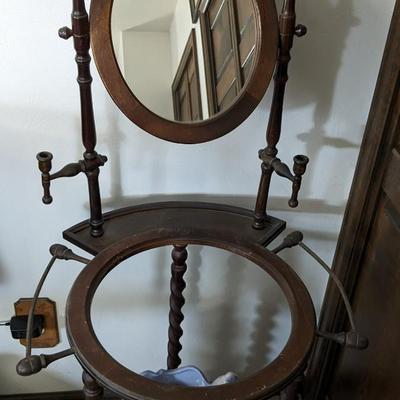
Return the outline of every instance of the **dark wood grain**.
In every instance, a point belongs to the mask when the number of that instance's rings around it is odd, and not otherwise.
[[[399,201],[398,192],[400,184],[397,169],[400,115],[400,1],[397,1],[363,142],[333,264],[334,271],[344,283],[347,292],[352,296],[357,322],[370,339],[370,349],[364,353],[341,351],[337,346],[320,340],[315,349],[308,378],[310,399],[322,399],[331,384],[332,399],[393,399],[398,397],[399,387],[398,372],[399,368],[398,359],[392,357],[398,353],[398,341],[393,342],[392,337],[400,336],[398,287],[400,283],[398,272],[399,239],[398,232]],[[321,314],[320,329],[326,331],[342,331],[346,326],[346,313],[334,287],[329,284]]]
[[[81,112],[82,140],[85,148],[84,159],[85,171],[88,181],[89,193],[91,236],[98,237],[103,234],[103,225],[101,199],[100,195],[99,180],[100,166],[104,164],[105,158],[98,155],[95,150],[96,144],[96,132],[91,87],[93,81],[90,70],[91,57],[89,53],[90,47],[90,29],[89,18],[85,6],[84,0],[73,0],[72,27],[72,31],[76,53],[76,61],[78,69],[78,82],[80,90]]]
[[[361,270],[358,277],[353,297],[353,305],[358,329],[368,337],[370,345],[368,349],[362,352],[341,350],[335,367],[335,371],[331,379],[329,392],[333,399],[338,398],[342,400],[391,400],[396,398],[400,392],[400,382],[399,378],[400,364],[399,350],[400,324],[399,318],[400,312],[400,293],[398,289],[400,285],[400,252],[399,248],[400,238],[400,202],[395,207],[383,192],[378,202],[376,213],[371,226],[371,231],[365,246]],[[400,175],[392,184],[400,186]]]
[[[44,330],[40,336],[31,340],[32,348],[49,348],[57,346],[60,343],[59,330],[57,315],[56,303],[48,298],[38,298],[35,310],[35,315],[43,315],[44,319]],[[32,304],[32,298],[22,298],[14,303],[15,315],[28,315]],[[27,339],[21,339],[20,342],[23,346],[27,345]]]
[[[262,161],[261,170],[261,174],[254,214],[254,228],[261,229],[264,227],[267,215],[267,205],[271,181],[274,172],[279,172],[274,169],[273,165],[275,161],[281,162],[277,157],[278,152],[277,145],[280,139],[282,127],[284,101],[287,82],[289,78],[288,73],[288,68],[291,57],[291,51],[295,35],[302,35],[296,27],[296,19],[295,0],[285,0],[282,7],[282,11],[279,17],[279,28],[280,38],[277,65],[274,77],[274,90],[266,135],[267,147],[259,152],[259,156]],[[297,206],[297,204],[288,202],[290,206]],[[300,185],[295,188],[297,192],[300,190]],[[287,168],[286,164],[280,164]],[[297,200],[297,193],[294,198]]]
[[[126,399],[146,399],[169,400],[173,398],[184,400],[248,400],[265,399],[280,392],[304,372],[315,336],[315,312],[309,293],[297,274],[281,259],[260,245],[245,239],[236,232],[231,232],[216,224],[207,228],[188,223],[184,225],[150,229],[145,232],[135,234],[110,246],[96,256],[94,260],[85,267],[75,281],[68,297],[66,312],[66,323],[69,341],[81,365],[103,386]],[[123,261],[137,254],[151,249],[170,245],[183,246],[191,244],[216,247],[244,257],[257,266],[274,280],[278,284],[287,300],[292,315],[292,330],[288,341],[278,357],[271,363],[255,374],[228,385],[199,388],[163,385],[148,380],[124,367],[111,357],[99,342],[94,332],[90,317],[90,307],[97,288],[107,275]]]
[[[217,225],[227,231],[234,233],[246,240],[251,240],[266,246],[280,234],[286,228],[286,223],[276,218],[268,216],[263,230],[256,230],[252,228],[253,214],[250,210],[226,205],[195,202],[163,202],[141,205],[117,210],[104,214],[104,218],[107,228],[102,238],[93,238],[90,233],[90,226],[88,221],[84,221],[64,231],[63,235],[65,239],[94,255],[111,245],[135,233],[139,233],[154,228],[161,228],[165,226],[185,226],[189,223],[193,226],[211,227]]]
[[[304,373],[315,336],[315,313],[307,289],[291,268],[264,248],[285,228],[285,222],[268,216],[263,216],[263,226],[253,229],[253,215],[251,211],[224,205],[197,203],[164,203],[145,205],[114,211],[104,216],[108,227],[102,237],[102,225],[101,209],[95,148],[96,142],[90,87],[88,23],[83,0],[74,0],[74,17],[80,20],[81,35],[75,36],[81,87],[83,139],[86,148],[85,159],[91,169],[86,171],[90,187],[91,219],[64,231],[64,238],[97,256],[83,271],[73,285],[67,304],[67,328],[69,340],[78,360],[88,373],[84,373],[85,392],[86,398],[101,398],[101,387],[105,387],[127,399],[150,398],[169,400],[171,396],[185,400],[200,400],[206,397],[210,400],[247,399],[263,399],[279,393]],[[140,252],[166,245],[174,245],[172,270],[168,368],[179,367],[180,339],[182,335],[184,275],[187,255],[185,248],[187,244],[214,246],[245,257],[256,264],[276,281],[286,296],[292,315],[292,333],[280,356],[258,373],[235,384],[200,390],[181,387],[170,387],[153,383],[119,365],[98,343],[90,322],[90,304],[97,287],[111,269],[124,259]],[[209,120],[189,124],[167,121],[155,115],[138,101],[125,82],[120,72],[112,46],[111,33],[111,14],[114,0],[92,1],[91,16],[91,39],[98,68],[109,93],[123,112],[134,122],[148,132],[160,138],[181,143],[201,143],[218,138],[239,125],[261,101],[275,67],[278,44],[278,25],[274,0],[253,0],[254,21],[250,23],[246,18],[235,27],[245,32],[248,27],[248,35],[241,37],[236,46],[235,68],[240,70],[237,81],[248,80],[231,107]],[[286,0],[280,24],[282,44],[290,49],[294,33],[294,0]],[[282,119],[283,87],[274,98],[273,118],[278,122]],[[288,63],[287,56],[281,49],[276,84],[286,83],[282,64]],[[252,45],[249,39],[253,31],[257,38],[254,50],[253,68],[244,65]],[[269,147],[275,149],[279,138],[275,130],[268,140]],[[243,8],[243,1],[229,0],[229,4]],[[221,90],[223,100],[232,98],[217,85],[216,90]],[[101,234],[92,234],[97,225]],[[297,396],[297,389],[293,389],[290,396]],[[96,219],[92,211],[97,211],[100,219]]]
[[[271,79],[275,65],[278,46],[278,27],[277,14],[274,0],[252,0],[255,6],[255,20],[257,37],[253,70],[247,84],[229,109],[207,120],[190,123],[178,123],[167,120],[155,114],[141,103],[134,95],[122,76],[115,55],[111,35],[111,19],[113,0],[92,1],[90,14],[92,48],[97,67],[104,83],[110,95],[123,113],[137,125],[150,134],[169,141],[188,144],[206,142],[220,137],[228,133],[241,124],[252,112],[260,102],[263,97]]]
[[[179,356],[182,346],[180,342],[183,332],[181,325],[184,319],[184,315],[182,309],[185,303],[183,292],[186,287],[184,276],[187,269],[186,261],[188,256],[186,245],[182,246],[178,245],[173,247],[172,254],[172,258],[170,288],[171,292],[170,297],[169,327],[168,334],[168,358],[167,363],[168,369],[174,369],[179,367],[181,363],[181,360]]]

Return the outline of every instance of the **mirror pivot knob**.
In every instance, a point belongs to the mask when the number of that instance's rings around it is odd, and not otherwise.
[[[306,35],[308,30],[307,31],[307,27],[304,25],[300,24],[295,27],[295,34],[297,37],[301,37]]]
[[[73,36],[73,31],[69,27],[63,26],[65,27],[60,28],[58,32],[59,37],[65,40],[67,40],[71,37]]]

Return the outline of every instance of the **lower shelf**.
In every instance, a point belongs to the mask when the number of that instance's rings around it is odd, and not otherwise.
[[[268,216],[266,221],[265,228],[261,230],[257,230],[252,227],[253,219],[253,213],[249,210],[237,207],[216,204],[196,202],[161,202],[130,207],[117,210],[104,214],[104,236],[97,238],[90,236],[90,226],[88,221],[82,222],[64,231],[62,236],[68,241],[88,252],[95,255],[107,247],[131,235],[153,229],[168,227],[188,227],[193,226],[206,228],[218,225],[229,231],[238,233],[245,238],[265,246],[277,237],[286,228],[286,222],[273,217]]]

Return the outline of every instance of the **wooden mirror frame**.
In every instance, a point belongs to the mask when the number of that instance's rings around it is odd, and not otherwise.
[[[168,120],[154,113],[142,104],[135,96],[127,84],[121,72],[114,52],[111,29],[111,19],[114,0],[93,0],[91,4],[90,19],[91,40],[93,53],[99,73],[111,97],[123,113],[133,122],[147,132],[157,137],[172,142],[190,144],[207,142],[225,135],[240,125],[254,110],[263,98],[272,76],[276,63],[279,39],[279,33],[277,12],[274,0],[252,0],[254,5],[258,35],[255,58],[250,79],[230,108],[206,120],[190,123],[179,122]]]

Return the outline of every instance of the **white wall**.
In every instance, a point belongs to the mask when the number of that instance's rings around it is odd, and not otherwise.
[[[153,0],[144,3],[139,0],[117,0],[114,4],[111,22],[112,36],[116,56],[120,68],[128,85],[142,103],[157,114],[172,120],[174,116],[171,92],[171,87],[173,79],[173,73],[171,69],[171,43],[169,31],[176,4],[176,0],[161,1]],[[140,12],[135,11],[140,8]]]
[[[114,2],[115,8],[113,9],[112,20],[112,24],[117,23],[119,31],[129,29],[133,26],[146,25],[155,21],[159,21],[165,19],[169,21],[175,7],[177,0],[147,0],[144,2],[141,0],[115,0]],[[140,6],[140,12],[135,12],[138,8]],[[129,9],[133,11],[132,13],[128,13]]]
[[[54,152],[54,170],[81,157],[79,101],[72,43],[57,39],[57,28],[69,23],[71,1],[67,0],[34,2],[23,0],[19,2],[2,2],[0,17],[0,126],[2,150],[0,177],[3,189],[0,199],[0,319],[6,319],[13,314],[13,302],[20,297],[31,296],[48,258],[47,248],[53,243],[61,241],[61,230],[87,217],[88,207],[84,176],[55,182],[52,186],[54,204],[47,208],[40,203],[41,187],[34,154],[42,149]],[[272,214],[288,220],[289,229],[302,229],[309,244],[327,261],[331,261],[377,76],[394,0],[375,1],[371,0],[311,0],[298,3],[299,22],[309,26],[309,35],[295,42],[280,155],[289,162],[295,153],[305,153],[312,159],[302,192],[300,207],[294,211],[286,207],[290,190],[288,182],[274,178],[270,206]],[[135,127],[121,115],[109,98],[97,74],[93,71],[95,108],[98,130],[98,151],[108,155],[110,160],[100,176],[106,210],[154,199],[198,198],[252,207],[259,177],[258,149],[263,146],[270,92],[249,119],[233,133],[212,143],[193,146],[181,146],[159,141]],[[244,374],[260,366],[278,351],[289,323],[285,305],[271,283],[263,281],[255,270],[231,256],[196,248],[191,251],[191,267],[188,276],[188,288],[183,358],[185,363],[196,363],[212,375],[229,368]],[[118,358],[126,358],[134,369],[156,368],[165,366],[166,314],[168,267],[158,274],[157,264],[166,265],[167,250],[137,258],[130,269],[120,268],[102,288],[95,305],[95,325],[106,346]],[[64,360],[33,378],[17,378],[14,366],[25,350],[11,339],[6,328],[0,328],[0,394],[80,388],[80,368],[73,359]],[[56,350],[67,348],[64,327],[64,305],[69,288],[82,266],[59,263],[47,281],[43,293],[57,302],[63,341]],[[319,310],[326,280],[315,264],[297,250],[286,251],[285,257],[306,281]],[[134,331],[121,338],[111,335],[111,325],[128,328],[129,318],[135,318]],[[127,343],[138,343],[128,352]],[[117,316],[124,316],[124,321],[118,322]],[[128,289],[125,297],[120,287]],[[234,273],[228,276],[228,266]]]
[[[119,65],[122,71],[124,66],[123,53],[122,33],[136,26],[136,30],[143,30],[142,27],[147,27],[147,31],[152,30],[148,27],[156,24],[160,25],[166,22],[169,26],[177,0],[166,0],[162,1],[158,0],[148,0],[144,2],[141,0],[114,0],[114,5],[111,17],[111,22],[112,36],[115,54]],[[141,13],[135,12],[138,8],[140,6]]]
[[[168,32],[144,32],[132,30],[122,31],[124,55],[124,63],[125,79],[128,85],[142,103],[155,113],[165,118],[174,119],[171,88],[173,77],[171,66],[170,36]]]
[[[205,70],[201,36],[200,21],[193,25],[189,2],[185,0],[171,0],[166,3],[162,0],[154,0],[144,4],[137,0],[130,1],[122,0],[117,0],[114,4],[111,23],[115,53],[121,70],[129,87],[134,91],[137,98],[152,111],[165,118],[173,120],[174,116],[171,88],[175,76],[191,31],[194,27],[196,34],[196,39],[198,55],[200,85],[203,113],[203,118],[208,118],[208,109]],[[140,6],[140,12],[135,12]]]
[[[174,16],[172,20],[170,31],[171,32],[172,66],[172,71],[177,71],[180,62],[191,31],[194,26],[191,15],[190,7],[188,2],[184,0],[178,0],[175,9]]]

